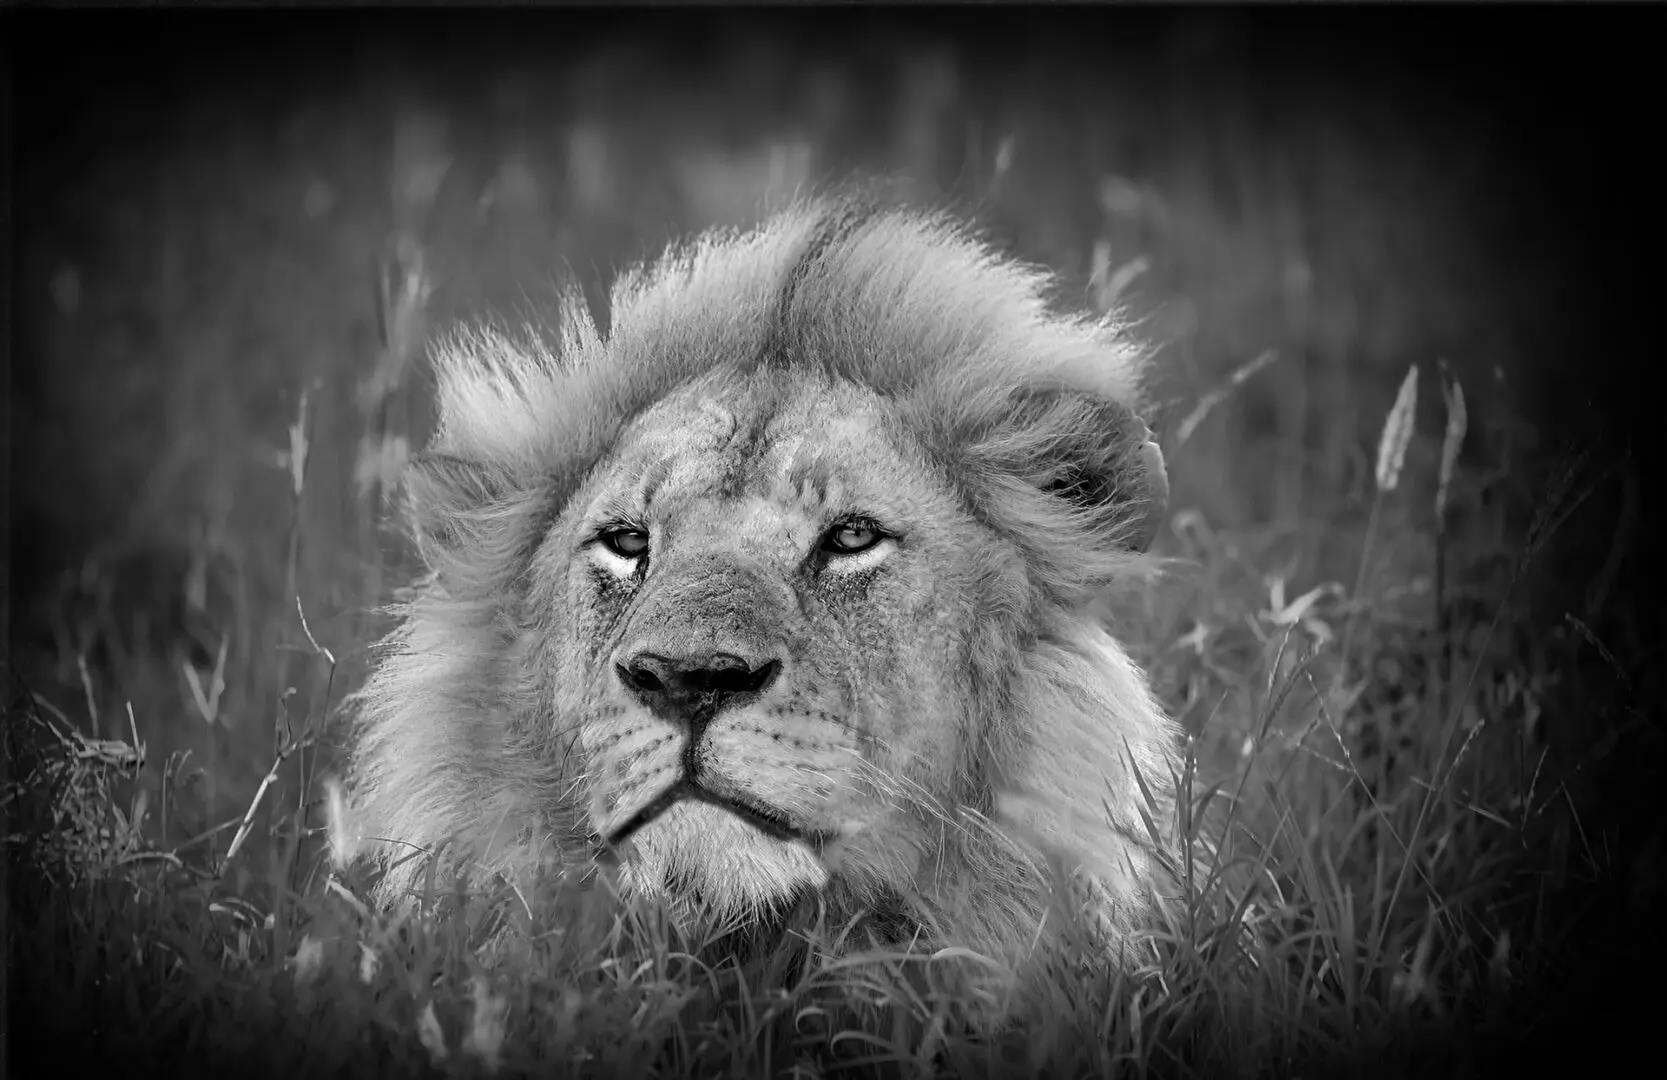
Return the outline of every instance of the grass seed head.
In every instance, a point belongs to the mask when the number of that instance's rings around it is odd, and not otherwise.
[[[448,1054],[444,1033],[437,1017],[432,1000],[430,1000],[419,1013],[417,1019],[417,1031],[420,1042],[429,1053],[431,1061],[437,1067],[447,1059]]]
[[[1443,443],[1435,507],[1437,527],[1441,527],[1458,458],[1467,429],[1467,410],[1462,385],[1443,360],[1441,366],[1443,395],[1447,413],[1447,420]]]
[[[1394,405],[1387,418],[1380,438],[1375,476],[1378,489],[1383,492],[1393,491],[1397,485],[1407,449],[1415,425],[1418,367],[1412,364],[1403,380]]]

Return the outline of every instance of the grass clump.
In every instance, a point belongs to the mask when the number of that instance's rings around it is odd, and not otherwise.
[[[148,767],[140,741],[88,740],[21,687],[14,690],[8,733],[9,956],[23,1048],[186,1072],[643,1076],[730,1075],[1395,1075],[1487,1071],[1524,1047],[1522,1025],[1546,1019],[1533,988],[1566,969],[1557,914],[1574,876],[1614,877],[1534,724],[1551,676],[1492,640],[1504,617],[1441,639],[1405,632],[1342,588],[1316,588],[1288,601],[1279,578],[1253,604],[1250,641],[1235,639],[1226,595],[1182,615],[1221,629],[1168,640],[1153,665],[1172,695],[1254,704],[1243,727],[1216,718],[1196,729],[1180,782],[1179,831],[1210,849],[1185,878],[1187,889],[1125,971],[1062,954],[1039,1025],[977,1037],[933,972],[948,956],[837,954],[842,933],[808,912],[780,942],[751,947],[683,937],[659,909],[617,899],[605,874],[530,898],[501,882],[442,881],[431,860],[422,904],[401,917],[368,909],[365,871],[345,862],[339,821],[268,791],[305,736],[285,742],[249,810],[207,834],[181,837],[163,818],[180,800],[178,762],[168,765],[155,811],[135,777]],[[1231,578],[1220,553],[1204,549],[1199,578],[1207,589]],[[337,660],[314,641],[313,658],[328,686]],[[1579,840],[1547,859],[1544,834]],[[270,798],[260,837],[251,843],[257,807]],[[1346,653],[1333,626],[1359,626]]]

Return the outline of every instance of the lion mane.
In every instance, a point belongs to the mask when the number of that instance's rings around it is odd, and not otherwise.
[[[404,516],[426,571],[395,609],[400,619],[353,704],[350,787],[356,818],[383,869],[381,899],[398,904],[420,885],[421,850],[532,886],[614,854],[626,892],[665,899],[682,918],[756,926],[807,897],[901,935],[1023,966],[1067,894],[1114,953],[1134,938],[1161,892],[1179,736],[1136,665],[1090,611],[1096,597],[1142,577],[1168,494],[1162,458],[1139,415],[1148,360],[1117,324],[1061,314],[1048,303],[1049,276],[1001,256],[955,219],[857,196],[808,201],[751,231],[709,233],[617,279],[603,333],[576,292],[565,297],[552,330],[519,336],[475,327],[436,346],[438,431],[404,477]]]

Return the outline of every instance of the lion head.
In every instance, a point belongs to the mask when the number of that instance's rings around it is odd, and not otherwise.
[[[397,899],[418,872],[407,851],[445,846],[476,865],[522,879],[572,871],[599,850],[616,853],[628,889],[665,896],[684,916],[746,926],[810,896],[927,937],[1015,961],[1038,939],[1058,867],[1068,867],[1106,932],[1126,935],[1145,909],[1158,861],[1142,799],[1170,799],[1175,732],[1128,656],[1087,611],[1089,602],[1139,571],[1167,495],[1162,459],[1138,415],[1144,359],[1113,326],[1056,314],[1044,301],[1045,275],[1002,258],[946,217],[849,200],[807,204],[750,233],[709,235],[616,283],[605,337],[576,298],[560,311],[559,340],[529,344],[477,329],[438,350],[439,433],[406,477],[408,521],[426,569],[357,704],[353,789],[364,829],[386,841],[384,891]]]

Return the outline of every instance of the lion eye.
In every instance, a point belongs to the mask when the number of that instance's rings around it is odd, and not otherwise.
[[[642,557],[647,551],[650,542],[647,533],[638,529],[621,528],[604,532],[600,538],[603,544],[616,555],[628,559],[636,559]]]
[[[857,522],[844,522],[837,524],[828,531],[821,544],[821,550],[834,554],[846,555],[859,553],[872,547],[880,541],[882,534],[872,526]]]

